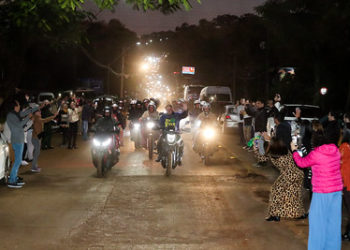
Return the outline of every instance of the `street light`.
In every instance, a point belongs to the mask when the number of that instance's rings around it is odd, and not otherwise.
[[[149,70],[150,66],[148,63],[144,62],[145,63],[142,63],[140,68],[141,68],[142,71],[146,71]]]
[[[320,94],[322,95],[326,95],[328,91],[329,90],[325,87],[322,87],[320,90]]]

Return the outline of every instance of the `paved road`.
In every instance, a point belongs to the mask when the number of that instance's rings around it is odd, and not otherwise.
[[[267,202],[270,186],[277,173],[271,168],[258,169],[251,167],[252,159],[251,155],[234,145],[216,155],[211,166],[204,166],[190,148],[190,135],[184,135],[186,151],[182,167],[177,168],[170,178],[164,176],[164,171],[159,164],[148,160],[146,151],[133,149],[132,144],[127,142],[123,148],[121,160],[105,178],[97,179],[91,162],[88,142],[80,142],[78,150],[72,151],[60,148],[43,152],[40,161],[40,167],[44,170],[39,174],[32,174],[27,167],[22,167],[21,172],[27,183],[22,190],[9,190],[4,186],[0,187],[0,249],[306,249],[307,229],[307,220],[299,221],[282,221],[278,223],[265,222]],[[232,145],[236,139],[230,136],[223,145]]]

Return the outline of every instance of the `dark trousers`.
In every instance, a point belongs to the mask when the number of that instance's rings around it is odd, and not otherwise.
[[[240,138],[240,142],[242,146],[245,145],[246,145],[244,134],[243,127],[243,123],[238,123],[239,134]]]
[[[347,209],[348,219],[348,220],[346,228],[346,232],[349,233],[350,233],[350,191],[347,191],[345,187],[343,191],[343,196],[346,209]]]
[[[62,137],[62,145],[66,145],[68,143],[69,139],[69,128],[67,127],[61,127]]]
[[[47,123],[44,126],[44,132],[42,140],[42,148],[47,148],[51,147],[51,143],[52,131],[51,124]]]
[[[76,145],[76,140],[78,131],[78,127],[79,121],[78,122],[70,123],[69,126],[69,143],[68,141],[69,145],[67,146],[71,147],[75,147]]]

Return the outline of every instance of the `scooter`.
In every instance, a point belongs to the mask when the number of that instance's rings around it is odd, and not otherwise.
[[[92,141],[92,146],[91,150],[93,163],[96,168],[97,172],[97,177],[103,177],[106,173],[109,170],[116,164],[119,162],[120,151],[119,144],[119,138],[117,134],[113,132],[114,133],[106,133],[96,134]]]

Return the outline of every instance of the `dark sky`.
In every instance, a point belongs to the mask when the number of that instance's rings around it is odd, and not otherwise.
[[[103,20],[109,20],[113,18],[119,19],[128,28],[134,31],[140,35],[158,31],[164,31],[169,30],[181,25],[182,23],[186,22],[190,24],[196,24],[199,20],[204,18],[210,20],[218,15],[229,14],[239,15],[250,12],[254,12],[254,7],[264,2],[266,0],[202,0],[201,4],[196,3],[195,0],[192,0],[193,8],[191,11],[180,11],[170,15],[164,15],[158,12],[148,12],[136,11],[122,1],[113,14],[111,11],[104,11],[98,14],[98,19]],[[96,9],[89,4],[87,8],[95,13],[97,13]]]

